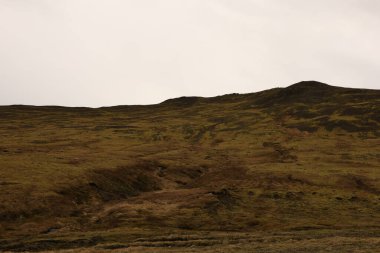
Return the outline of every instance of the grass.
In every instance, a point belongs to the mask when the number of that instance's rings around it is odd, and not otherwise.
[[[371,252],[378,244],[378,237],[367,231],[378,231],[380,224],[380,130],[379,124],[380,92],[375,90],[346,89],[306,81],[284,89],[277,89],[251,94],[235,94],[212,98],[180,98],[149,106],[124,106],[94,109],[82,108],[16,106],[0,107],[0,241],[0,250],[53,250],[79,247],[101,252],[107,250],[96,247],[109,244],[114,248],[125,243],[129,247],[119,252],[136,252],[149,246],[134,245],[135,233],[142,238],[156,237],[164,233],[177,235],[183,233],[199,238],[200,244],[186,243],[179,248],[181,252],[205,251],[218,252],[281,252],[321,251],[324,244],[332,252]],[[241,242],[231,243],[208,243],[207,234],[216,236],[226,231],[251,238]],[[168,250],[166,242],[158,240],[161,244],[154,246],[157,252]],[[320,231],[329,231],[333,237],[319,238]],[[279,241],[271,241],[276,233],[290,233],[280,236]],[[287,235],[301,238],[289,240]],[[232,240],[227,233],[223,240]]]

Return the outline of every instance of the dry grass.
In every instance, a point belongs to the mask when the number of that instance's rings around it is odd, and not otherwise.
[[[173,252],[208,252],[212,253],[217,252],[223,253],[230,252],[253,252],[262,253],[281,252],[285,253],[304,252],[337,252],[341,253],[348,252],[377,252],[380,245],[380,237],[373,235],[369,235],[368,231],[363,233],[359,236],[346,234],[340,232],[336,234],[315,232],[304,233],[270,234],[246,234],[233,233],[225,234],[211,233],[206,236],[202,235],[198,236],[194,235],[161,237],[155,238],[140,238],[128,243],[104,244],[93,247],[54,251],[44,251],[44,253],[57,252],[67,253],[84,252],[96,252],[100,253],[107,252]]]
[[[0,107],[0,249],[27,249],[31,244],[36,250],[78,247],[96,247],[101,244],[123,242],[123,236],[131,237],[135,228],[152,231],[153,235],[172,230],[191,231],[196,235],[203,231],[236,231],[249,233],[283,231],[302,231],[326,229],[336,231],[363,231],[380,226],[380,131],[379,121],[380,91],[346,89],[306,83],[254,94],[234,95],[205,99],[201,98],[182,98],[168,101],[159,105],[103,108],[98,109],[18,106]],[[249,242],[203,245],[205,252],[247,252],[251,246],[253,252],[278,252],[280,248],[285,252],[322,251],[323,245],[332,252],[359,252],[378,243],[377,238],[356,236],[348,237],[316,238],[312,237],[293,242],[284,238],[277,242]],[[107,230],[121,229],[119,238],[109,238]],[[39,240],[47,240],[60,237],[62,242],[45,244]],[[192,252],[200,248],[187,246],[176,250]],[[137,245],[124,250],[145,250]],[[97,233],[103,240],[93,240],[93,233]],[[81,233],[82,240],[77,241],[76,233]],[[353,240],[353,245],[348,245],[347,240]],[[302,250],[303,243],[309,247]]]

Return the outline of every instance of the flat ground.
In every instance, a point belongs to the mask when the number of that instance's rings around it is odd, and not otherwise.
[[[14,250],[52,252],[93,252],[97,253],[106,252],[208,252],[241,252],[276,253],[281,252],[285,253],[308,252],[338,252],[342,253],[347,252],[379,252],[380,245],[379,230],[372,229],[358,230],[318,230],[283,232],[273,233],[243,232],[185,231],[182,230],[164,231],[158,235],[157,230],[149,231],[143,231],[136,229],[125,231],[117,229],[109,231],[99,231],[95,233],[85,233],[81,234],[75,233],[57,235],[41,236],[23,244],[23,245],[18,242],[14,244]],[[18,249],[15,245],[22,246]]]
[[[163,252],[375,252],[379,248],[380,228],[380,92],[376,90],[345,89],[314,82],[304,82],[282,89],[275,89],[253,94],[234,94],[212,98],[180,98],[149,106],[123,106],[97,109],[81,108],[18,106],[0,107],[0,251],[50,251],[65,250],[69,252],[141,252],[146,251]]]

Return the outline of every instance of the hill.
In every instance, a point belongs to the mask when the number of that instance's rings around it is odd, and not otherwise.
[[[380,244],[380,90],[342,88],[312,81],[250,94],[233,94],[210,98],[184,97],[168,100],[156,105],[93,108],[42,107],[17,105],[0,107],[0,250],[30,250],[35,251],[74,248],[91,248],[89,252],[116,249],[142,250],[147,247],[167,252],[169,245],[174,252],[217,251],[226,246],[232,252],[246,252],[248,245],[259,252],[277,252],[279,248],[286,252],[328,251],[327,246],[334,252],[349,252],[358,247],[372,253]]]

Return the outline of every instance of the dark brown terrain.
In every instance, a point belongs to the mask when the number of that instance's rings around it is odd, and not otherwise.
[[[312,81],[250,94],[233,94],[211,98],[187,97],[171,99],[157,105],[104,107],[95,109],[47,106],[41,107],[16,105],[0,107],[0,251],[127,252],[380,252],[380,90],[353,89],[337,87]]]

